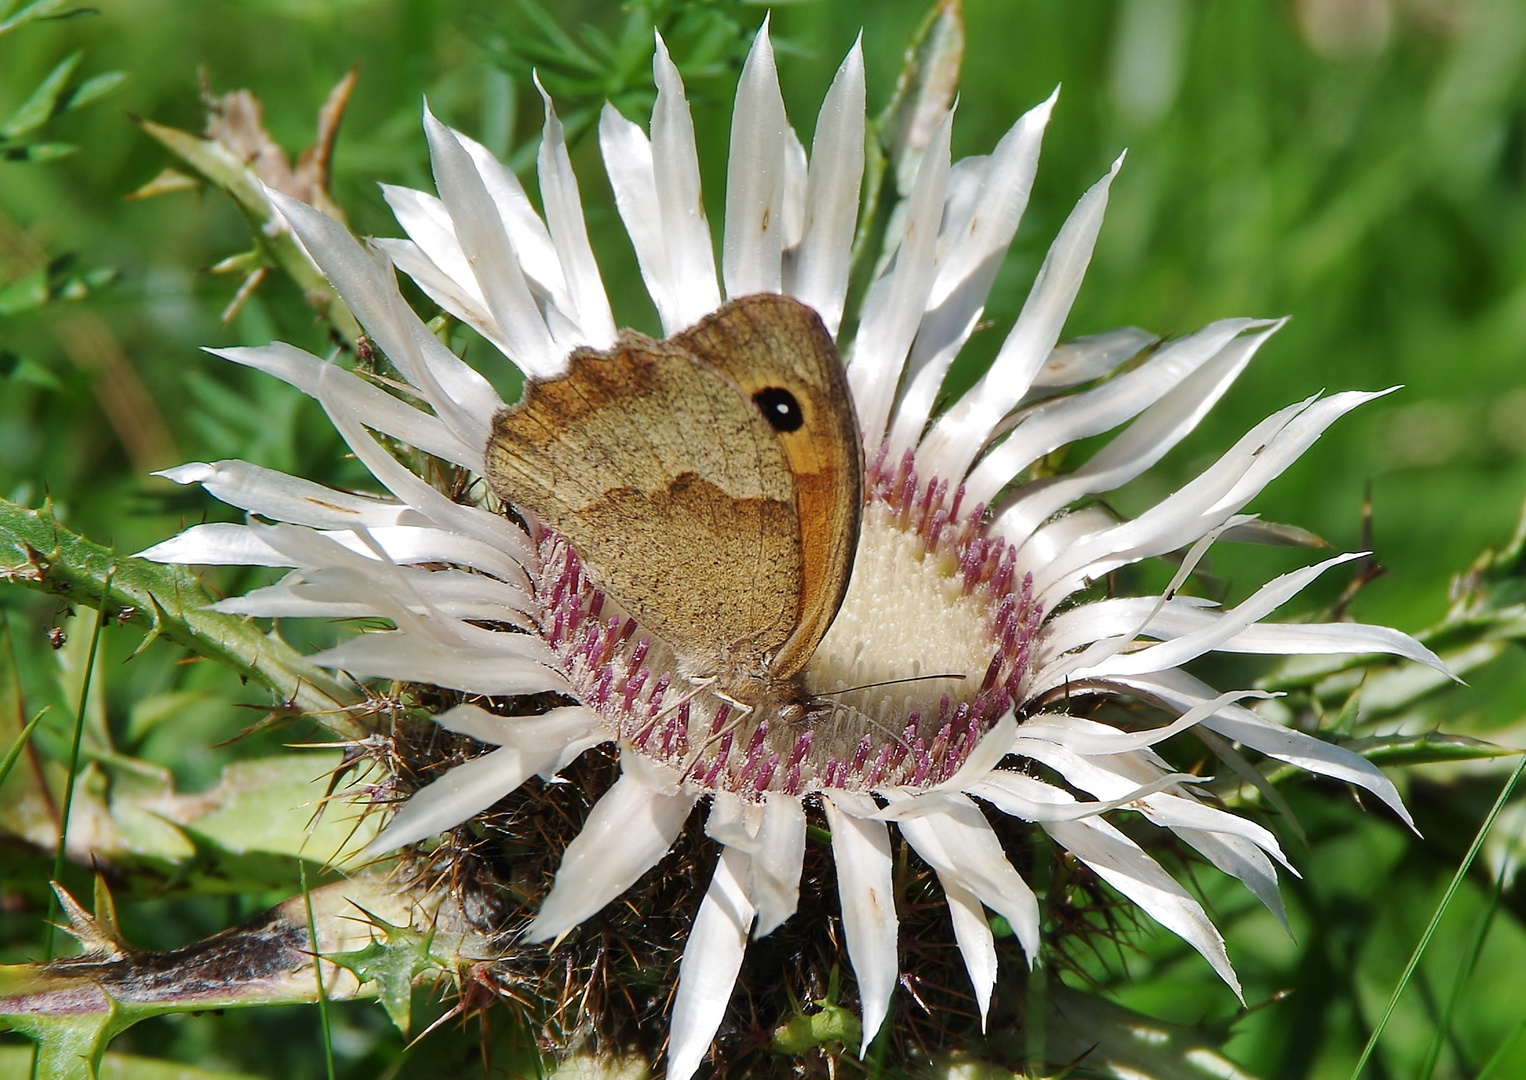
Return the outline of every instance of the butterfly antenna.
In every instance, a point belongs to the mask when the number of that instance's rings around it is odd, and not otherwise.
[[[827,697],[849,693],[867,689],[928,680],[949,679],[964,680],[968,676],[962,673],[948,673],[944,674],[923,675],[873,682],[826,692],[813,696],[820,697]]]

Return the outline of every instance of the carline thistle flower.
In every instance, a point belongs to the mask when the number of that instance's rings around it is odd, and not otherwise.
[[[393,267],[500,350],[535,385],[564,376],[574,350],[609,350],[621,339],[585,229],[577,180],[549,96],[538,162],[542,217],[511,172],[478,143],[424,115],[438,195],[389,186],[384,193],[409,239],[360,241],[308,205],[270,196],[402,381],[384,386],[286,344],[215,351],[312,394],[389,496],[356,496],[234,460],[167,471],[248,512],[248,524],[198,525],[144,554],[161,561],[294,567],[282,582],[218,604],[220,610],[264,617],[383,617],[394,629],[357,635],[314,659],[342,671],[444,688],[467,699],[435,718],[446,728],[493,747],[415,793],[367,850],[375,855],[426,839],[480,813],[536,775],[551,778],[595,745],[618,746],[620,776],[592,807],[522,941],[555,942],[621,895],[667,854],[700,802],[719,857],[685,944],[671,1010],[668,1076],[692,1076],[719,1029],[748,945],[796,914],[810,816],[825,817],[866,1048],[884,1023],[898,970],[891,825],[937,876],[982,1019],[998,977],[997,952],[986,908],[1004,917],[1031,964],[1039,946],[1039,904],[1006,854],[989,814],[1032,822],[1146,913],[1193,945],[1238,994],[1222,939],[1198,902],[1107,815],[1125,808],[1177,836],[1283,916],[1274,864],[1293,870],[1270,831],[1206,801],[1151,748],[1190,728],[1227,753],[1231,743],[1365,788],[1410,821],[1394,787],[1378,769],[1348,751],[1271,722],[1182,669],[1207,651],[1281,654],[1390,652],[1441,668],[1435,655],[1397,630],[1351,623],[1270,625],[1260,621],[1347,554],[1277,578],[1230,611],[1176,592],[1210,543],[1249,526],[1241,510],[1336,419],[1377,394],[1345,393],[1297,402],[1265,419],[1203,473],[1134,519],[1121,521],[1085,499],[1119,488],[1163,458],[1228,389],[1280,322],[1228,318],[1165,345],[1130,329],[1056,345],[1092,252],[1119,159],[1064,222],[990,371],[942,413],[934,410],[946,373],[974,328],[1027,201],[1054,95],[1019,119],[988,156],[950,163],[951,114],[942,118],[919,166],[894,258],[868,291],[852,341],[840,340],[864,163],[865,89],[859,45],[844,60],[821,108],[809,157],[786,119],[765,23],[744,66],[733,115],[721,267],[718,278],[684,86],[659,37],[650,135],[606,105],[598,135],[617,205],[666,335],[685,333],[737,298],[779,292],[809,307],[839,344],[863,440],[864,502],[846,599],[799,678],[831,710],[804,718],[737,702],[685,673],[671,645],[647,630],[588,571],[574,546],[503,493],[451,498],[404,465],[388,446],[402,444],[484,478],[487,443],[505,404],[486,379],[447,349],[400,297]],[[1099,596],[1092,584],[1118,567],[1185,550],[1181,570],[1162,596]],[[1083,696],[1143,701],[1178,717],[1161,727],[1129,731],[1067,712],[1067,702]],[[1034,480],[1034,465],[1061,447],[1120,427],[1122,431],[1075,470]],[[574,703],[527,716],[485,706],[548,693]]]

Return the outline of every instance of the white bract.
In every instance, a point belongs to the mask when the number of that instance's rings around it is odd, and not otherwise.
[[[538,164],[543,217],[510,171],[479,144],[425,114],[438,195],[389,186],[384,193],[409,239],[360,241],[307,205],[272,195],[297,236],[409,388],[405,396],[286,344],[217,351],[312,394],[388,495],[362,498],[236,461],[186,465],[167,473],[249,513],[247,525],[198,525],[144,554],[161,561],[294,567],[282,582],[218,604],[220,610],[263,617],[382,617],[395,629],[357,635],[315,658],[328,667],[491,698],[555,692],[581,703],[536,716],[502,715],[465,703],[436,718],[443,726],[495,747],[414,794],[369,850],[375,854],[425,839],[482,812],[536,774],[550,778],[593,745],[618,743],[622,772],[573,841],[525,939],[551,942],[594,915],[663,859],[700,801],[720,854],[685,947],[673,1009],[668,1076],[684,1080],[698,1068],[721,1022],[750,937],[767,934],[796,913],[809,807],[820,805],[831,834],[846,944],[861,999],[865,1047],[881,1028],[898,974],[891,825],[940,880],[982,1015],[998,976],[988,909],[1004,916],[1031,962],[1039,946],[1039,906],[987,820],[993,812],[1029,821],[1194,948],[1239,992],[1221,937],[1198,902],[1105,815],[1124,808],[1173,833],[1283,916],[1274,864],[1289,864],[1270,831],[1197,798],[1191,777],[1172,773],[1152,747],[1187,728],[1368,789],[1409,821],[1390,780],[1353,753],[1273,723],[1187,674],[1181,665],[1211,650],[1280,654],[1390,652],[1441,667],[1425,647],[1390,629],[1352,624],[1262,625],[1260,621],[1344,555],[1276,579],[1231,611],[1175,592],[1212,540],[1249,520],[1240,511],[1332,422],[1374,394],[1346,393],[1298,402],[1269,417],[1199,476],[1131,521],[1074,503],[1128,483],[1182,441],[1281,324],[1229,318],[1158,348],[1123,374],[1104,378],[1155,342],[1132,329],[1056,345],[1095,244],[1120,158],[1065,221],[989,373],[939,415],[933,411],[951,363],[974,329],[1025,207],[1054,96],[1020,118],[989,156],[949,163],[950,115],[937,128],[909,192],[896,256],[868,291],[852,340],[840,340],[864,161],[865,85],[859,46],[844,60],[820,111],[810,155],[787,122],[765,25],[743,69],[732,128],[721,264],[717,272],[684,85],[659,39],[654,64],[657,94],[649,133],[606,105],[598,135],[617,204],[666,335],[684,330],[734,296],[782,291],[813,307],[840,343],[864,439],[865,515],[848,596],[804,677],[810,690],[840,702],[829,722],[798,724],[746,714],[676,676],[672,655],[585,577],[576,553],[553,531],[449,498],[400,463],[377,433],[481,475],[485,442],[503,402],[487,380],[444,347],[400,297],[394,266],[535,380],[559,376],[572,349],[613,346],[617,327],[586,233],[577,181],[549,97]],[[1086,599],[1089,583],[1129,563],[1186,550],[1183,569],[1164,596]],[[1154,730],[1127,732],[1064,712],[1066,693],[1140,698],[1180,717]],[[1067,443],[1122,429],[1072,472],[1030,481],[1031,466]],[[961,675],[862,689],[865,684],[929,675]]]

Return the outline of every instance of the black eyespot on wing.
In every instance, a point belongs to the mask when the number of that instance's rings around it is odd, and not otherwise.
[[[788,390],[778,387],[769,387],[755,393],[752,398],[765,419],[775,431],[783,433],[795,432],[803,425],[804,420],[802,411],[796,398]]]

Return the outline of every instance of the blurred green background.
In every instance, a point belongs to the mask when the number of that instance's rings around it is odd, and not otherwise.
[[[1250,509],[1313,530],[1342,550],[1361,545],[1363,485],[1371,484],[1374,547],[1389,574],[1362,590],[1352,610],[1360,618],[1418,631],[1446,611],[1450,579],[1512,533],[1526,487],[1526,7],[1517,0],[1086,0],[965,0],[968,43],[953,142],[956,156],[987,152],[1018,115],[1063,83],[1029,212],[967,357],[965,374],[995,352],[1063,215],[1124,147],[1130,151],[1067,336],[1129,323],[1171,336],[1228,315],[1293,317],[1195,436],[1119,501],[1135,511],[1174,488],[1269,412],[1323,389],[1405,387],[1343,421]],[[207,269],[250,246],[246,226],[228,199],[211,189],[128,200],[172,161],[132,118],[201,131],[200,69],[214,93],[248,87],[263,103],[266,128],[291,154],[310,143],[323,96],[356,63],[359,81],[333,157],[333,193],[358,234],[397,235],[376,182],[431,187],[418,112],[424,95],[440,116],[506,155],[533,145],[540,109],[522,67],[545,31],[516,4],[394,0],[105,0],[94,15],[30,24],[0,39],[0,117],[9,116],[65,56],[83,51],[77,77],[123,70],[120,88],[49,123],[46,137],[80,149],[50,162],[0,161],[0,290],[0,397],[0,495],[34,506],[47,494],[70,527],[126,552],[141,549],[200,519],[235,520],[231,509],[147,475],[179,461],[238,457],[328,482],[361,482],[317,406],[274,380],[218,361],[200,348],[286,339],[322,352],[326,333],[289,282],[274,274],[228,324],[219,321],[240,280]],[[1239,1021],[1227,1051],[1257,1077],[1343,1077],[1501,776],[1454,769],[1407,777],[1427,840],[1418,842],[1383,814],[1364,815],[1332,784],[1293,789],[1313,849],[1293,854],[1306,879],[1287,883],[1296,944],[1245,898],[1200,874],[1257,1012]],[[184,790],[211,783],[224,761],[275,748],[291,731],[226,747],[261,696],[210,664],[183,666],[161,645],[125,666],[137,633],[110,630],[101,722],[123,750],[171,769]],[[808,146],[816,108],[839,60],[862,27],[872,113],[884,104],[925,1],[779,3],[772,14],[786,103]],[[148,1023],[121,1040],[134,1050],[270,1078],[319,1075],[311,1009]],[[1524,1017],[1522,903],[1507,893],[1434,1075],[1472,1077]],[[1236,1002],[1174,938],[1145,933],[1145,948],[1098,976],[1117,999],[1173,1022],[1231,1021]],[[1489,888],[1482,873],[1469,882],[1370,1076],[1416,1075]],[[695,32],[683,41],[712,222],[720,222],[731,95],[746,33]],[[655,330],[591,137],[573,148],[591,231],[621,323]],[[1448,729],[1526,746],[1526,663],[1514,648],[1449,699]],[[222,928],[281,893],[128,899],[123,920],[138,943],[164,948]],[[60,604],[0,586],[31,706],[66,697],[45,630],[70,625]],[[3,840],[0,959],[36,955],[37,861]],[[402,1052],[377,1010],[354,1006],[341,1011],[341,1073],[371,1077]],[[588,106],[610,91],[628,116],[646,123],[649,53],[605,88],[546,78],[559,100]],[[1302,552],[1228,549],[1213,563],[1234,597],[1307,558]],[[613,3],[558,3],[556,22],[618,36],[628,16]],[[24,285],[50,277],[57,290],[91,293],[26,310]],[[708,17],[750,32],[763,6],[717,3]],[[1526,1076],[1526,1045],[1517,1045],[1495,1075]],[[1329,602],[1348,579],[1331,577],[1301,608]],[[208,582],[233,591],[241,578],[215,574]]]

